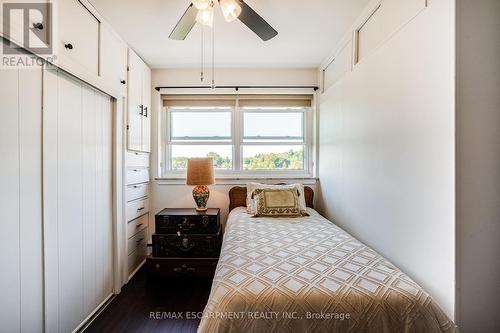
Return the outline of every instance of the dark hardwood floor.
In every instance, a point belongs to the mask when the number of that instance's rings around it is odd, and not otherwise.
[[[203,310],[209,295],[212,279],[195,278],[169,279],[158,281],[148,280],[143,267],[122,290],[122,291],[92,323],[85,331],[86,333],[119,332],[157,332],[180,333],[196,332],[199,323],[198,314]]]

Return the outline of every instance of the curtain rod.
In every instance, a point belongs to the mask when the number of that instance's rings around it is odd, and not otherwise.
[[[237,91],[240,89],[268,89],[266,88],[273,89],[312,89],[316,91],[320,88],[316,86],[215,86],[215,88],[230,89],[234,89]],[[160,91],[160,89],[212,89],[212,86],[161,86],[159,87],[155,87],[156,91]]]

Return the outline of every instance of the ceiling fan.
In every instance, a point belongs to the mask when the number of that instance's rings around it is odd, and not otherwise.
[[[184,40],[197,22],[203,25],[209,26],[213,26],[214,8],[215,2],[218,2],[224,17],[227,22],[231,22],[238,19],[248,27],[264,41],[270,40],[279,33],[248,5],[242,0],[192,0],[192,2],[174,28],[169,37],[170,39],[179,40]]]

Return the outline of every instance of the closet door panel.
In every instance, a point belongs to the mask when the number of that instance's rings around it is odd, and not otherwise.
[[[46,71],[45,79],[44,122],[44,176],[44,219],[45,250],[46,332],[71,332],[81,324],[112,292],[113,270],[112,219],[112,114],[110,98],[62,73]]]
[[[90,89],[84,89],[82,102],[83,104],[83,117],[82,121],[83,131],[83,145],[84,149],[83,154],[83,227],[83,275],[84,273],[83,295],[84,313],[90,313],[98,304],[98,296],[96,293],[96,258],[98,254],[96,250],[96,239],[97,211],[96,207],[98,201],[96,197],[97,191],[96,170],[97,160],[97,136],[98,114],[95,92]]]
[[[127,134],[128,138],[127,146],[129,150],[138,151],[142,151],[142,123],[143,115],[142,88],[143,90],[142,81],[142,61],[135,52],[129,49],[128,64],[129,64],[128,81],[128,116],[127,120],[128,128]]]
[[[42,70],[39,68],[31,70],[23,69],[19,71],[19,149],[20,177],[19,181],[20,191],[20,246],[20,264],[21,278],[20,293],[21,315],[21,332],[33,333],[43,331],[43,280],[42,211],[42,101]]]
[[[106,184],[106,188],[102,190],[102,200],[105,204],[103,214],[104,223],[103,224],[104,248],[102,254],[104,257],[104,294],[101,299],[101,301],[112,294],[113,290],[113,227],[112,223],[113,215],[113,196],[112,192],[113,182],[113,139],[111,130],[113,126],[113,115],[111,111],[112,107],[110,97],[101,94],[101,110],[103,125],[103,145],[104,149],[103,160],[104,184]]]
[[[143,70],[142,89],[142,95],[143,103],[147,111],[144,116],[142,123],[142,151],[147,152],[151,152],[151,137],[150,139],[151,133],[151,118],[152,114],[151,107],[151,72],[149,68],[143,62],[142,66]]]
[[[111,144],[112,138],[110,130],[111,126],[111,116],[109,99],[99,94],[97,103],[99,111],[97,131],[97,188],[98,190],[96,194],[97,202],[97,228],[96,251],[97,255],[96,272],[96,289],[98,297],[100,303],[111,293],[110,286],[112,286],[112,262],[108,258],[112,252],[112,235],[111,231],[112,209],[112,157]]]
[[[58,161],[58,218],[59,253],[60,295],[59,300],[61,309],[60,316],[60,332],[69,332],[79,325],[82,319],[83,307],[83,261],[83,225],[82,221],[83,213],[83,191],[82,176],[83,172],[82,117],[82,87],[80,83],[60,75],[59,86],[59,108],[58,121],[59,129],[58,148],[59,152]]]
[[[105,240],[103,233],[104,225],[106,222],[104,215],[106,204],[103,200],[103,196],[102,192],[106,190],[107,187],[105,183],[104,166],[104,136],[105,134],[102,119],[103,115],[101,113],[101,102],[99,99],[97,102],[99,109],[96,126],[97,133],[96,138],[97,142],[96,151],[97,158],[96,171],[96,184],[97,188],[96,197],[97,200],[96,205],[96,251],[96,273],[95,277],[96,285],[96,295],[99,300],[104,294],[104,259],[103,252],[105,248],[104,244]]]
[[[58,150],[58,98],[59,92],[58,79],[58,72],[53,70],[45,70],[44,75],[43,147],[43,202],[44,252],[44,271],[45,277],[44,281],[45,303],[45,332],[59,332],[59,276],[58,272],[59,266],[58,210],[58,161],[59,157]]]
[[[2,297],[0,301],[0,322],[4,331],[13,332],[19,331],[20,325],[20,274],[19,237],[20,233],[19,226],[19,196],[20,192],[19,183],[19,136],[18,101],[18,71],[2,69],[0,73],[0,81],[9,83],[1,86],[0,93],[0,100],[2,121],[0,123],[0,154],[4,157],[9,157],[8,163],[2,163],[2,172],[0,172],[1,195],[0,206],[0,222],[1,226],[0,239],[0,261],[5,268],[0,275],[0,290]]]

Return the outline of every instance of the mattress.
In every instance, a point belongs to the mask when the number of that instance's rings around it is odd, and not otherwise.
[[[255,218],[246,213],[245,208],[240,207],[233,210],[229,215],[220,258],[213,282],[211,292],[198,329],[198,333],[254,332],[457,332],[456,327],[435,302],[420,286],[387,260],[312,209],[307,209],[310,216],[298,218]]]

